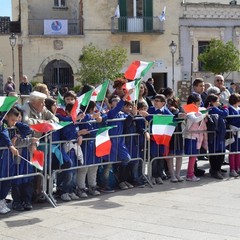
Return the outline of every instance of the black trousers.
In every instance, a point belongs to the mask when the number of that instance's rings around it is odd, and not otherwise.
[[[224,153],[223,155],[215,155],[209,156],[209,160],[210,166],[212,171],[220,171],[221,169],[221,167],[225,157]]]

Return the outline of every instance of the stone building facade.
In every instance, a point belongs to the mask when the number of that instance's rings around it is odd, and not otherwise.
[[[199,52],[199,42],[205,43],[215,37],[224,41],[232,40],[237,47],[239,47],[239,32],[238,21],[240,13],[240,5],[229,5],[229,0],[211,0],[211,4],[201,0],[173,0],[169,1],[151,0],[134,0],[130,1],[124,0],[52,0],[46,1],[30,0],[12,1],[13,22],[20,22],[21,30],[17,35],[17,44],[14,50],[15,60],[16,84],[18,85],[22,75],[27,74],[30,80],[47,83],[50,88],[54,85],[67,85],[71,87],[80,84],[79,74],[80,64],[79,59],[83,46],[91,43],[102,48],[110,48],[116,45],[120,45],[127,49],[128,59],[122,70],[123,73],[133,60],[155,61],[154,65],[145,77],[145,81],[149,77],[154,77],[157,90],[165,86],[172,87],[173,82],[175,91],[179,88],[179,93],[188,92],[190,83],[197,76],[203,76],[207,81],[211,81],[212,74],[199,71],[199,64],[197,59]],[[5,48],[0,48],[0,70],[4,80],[12,73],[11,49],[9,45],[9,34],[0,34],[0,44]],[[168,46],[173,40],[177,45],[177,50],[174,56],[174,63]],[[120,7],[120,18],[113,18],[118,3]],[[159,17],[166,6],[166,20],[162,22]],[[238,73],[233,73],[229,77],[234,80],[238,80]],[[188,89],[180,89],[186,85]],[[63,32],[58,32],[60,26]]]

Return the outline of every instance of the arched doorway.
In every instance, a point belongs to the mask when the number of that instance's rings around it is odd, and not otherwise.
[[[47,85],[49,89],[52,89],[53,86],[58,86],[58,88],[64,87],[73,88],[74,86],[74,81],[73,72],[71,66],[66,62],[62,60],[54,60],[50,62],[49,62],[45,68],[44,70],[43,77],[43,83],[47,84]]]

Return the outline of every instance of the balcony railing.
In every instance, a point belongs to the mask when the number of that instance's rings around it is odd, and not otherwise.
[[[44,35],[44,19],[36,20],[30,19],[28,20],[29,30],[29,35]],[[66,35],[83,35],[83,19],[75,19],[77,20],[68,19],[68,34]],[[49,36],[48,34],[47,36]]]
[[[112,17],[111,20],[111,32],[114,33],[150,33],[163,34],[164,32],[164,23],[160,21],[158,17],[122,17],[118,18]]]

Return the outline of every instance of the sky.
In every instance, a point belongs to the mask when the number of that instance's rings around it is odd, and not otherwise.
[[[0,0],[0,16],[10,16],[11,18],[11,0]]]

